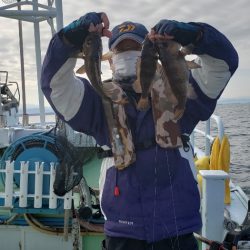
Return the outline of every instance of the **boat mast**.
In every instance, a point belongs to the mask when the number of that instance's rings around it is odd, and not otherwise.
[[[22,25],[22,21],[20,20],[18,20],[19,38],[20,57],[21,77],[22,95],[23,115],[22,122],[24,127],[25,126],[28,125],[28,117],[26,107],[26,96],[25,83],[25,79],[24,62],[23,44],[23,38]],[[18,11],[21,11],[21,7],[22,6],[18,5]],[[20,2],[20,0],[16,1],[19,2]]]
[[[19,32],[20,54],[21,64],[22,84],[22,88],[23,96],[22,94],[23,108],[23,114],[27,116],[26,111],[26,93],[25,88],[24,65],[23,47],[22,36],[22,25],[21,21],[33,22],[34,24],[35,49],[36,55],[37,82],[38,84],[39,109],[40,115],[40,123],[45,125],[45,115],[44,98],[43,94],[41,90],[40,80],[42,64],[41,56],[40,31],[39,23],[46,20],[50,26],[53,34],[54,29],[53,18],[56,18],[56,23],[57,25],[56,30],[59,31],[63,26],[62,0],[55,0],[55,5],[53,8],[54,0],[48,0],[48,5],[39,4],[38,0],[34,0],[21,2],[21,0],[3,0],[3,2],[10,4],[0,8],[0,16],[19,20]],[[25,5],[32,6],[32,10],[22,10],[21,7]],[[17,7],[17,11],[12,9]],[[27,117],[24,117],[26,121]]]
[[[43,125],[45,122],[45,112],[44,101],[44,97],[41,90],[41,85],[40,80],[42,64],[41,55],[40,35],[40,26],[39,22],[34,22],[34,32],[35,44],[36,62],[37,68],[36,66],[37,72],[37,76],[38,87],[39,106],[41,117],[40,115],[40,120]],[[38,0],[33,0],[33,9],[34,11],[38,11]]]
[[[55,0],[55,7],[57,11],[56,20],[57,27],[57,31],[58,31],[63,28],[64,24],[63,23],[63,11],[62,0]]]

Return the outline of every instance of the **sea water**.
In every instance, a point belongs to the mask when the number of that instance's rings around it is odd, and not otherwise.
[[[224,124],[225,134],[227,134],[229,138],[230,145],[231,165],[230,175],[233,181],[241,187],[250,198],[250,103],[229,103],[227,104],[218,104],[214,113],[218,115],[222,118]]]
[[[235,184],[240,186],[250,198],[250,102],[246,103],[225,103],[217,104],[214,114],[220,116],[223,122],[225,134],[228,136],[230,145],[230,158],[231,164],[230,173],[230,177]],[[211,132],[212,136],[216,136],[217,131],[215,122],[211,121]],[[196,145],[200,146],[204,144],[204,139],[198,138]],[[198,129],[204,130],[206,124],[202,123],[198,125]]]

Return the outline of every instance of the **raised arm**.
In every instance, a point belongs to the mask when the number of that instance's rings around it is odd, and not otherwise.
[[[182,132],[190,134],[199,121],[208,119],[214,111],[217,102],[230,79],[238,67],[238,55],[232,44],[223,34],[213,27],[204,23],[193,23],[195,22],[186,23],[170,20],[162,20],[153,28],[152,37],[164,39],[173,39],[184,46],[191,44],[193,44],[193,54],[197,55],[195,61],[202,67],[200,68],[192,69],[189,80],[191,89],[195,92],[187,98],[186,110],[180,122],[182,128]]]
[[[81,49],[84,40],[88,33],[92,31],[108,32],[108,25],[109,25],[107,17],[104,13],[94,13],[93,12],[85,15],[64,28],[54,36],[50,42],[43,64],[41,79],[42,90],[49,103],[59,117],[69,124],[74,130],[86,133],[95,137],[99,144],[107,144],[107,137],[105,133],[103,134],[106,125],[103,113],[103,109],[100,98],[95,92],[90,84],[86,79],[77,77],[75,76],[74,69],[76,62],[75,56]]]

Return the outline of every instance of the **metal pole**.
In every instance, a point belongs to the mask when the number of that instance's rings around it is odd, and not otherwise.
[[[56,17],[57,31],[58,31],[63,28],[63,15],[62,0],[57,0],[55,1],[56,13]]]
[[[22,120],[23,126],[29,125],[28,124],[28,119],[26,107],[26,96],[25,81],[25,77],[24,60],[23,43],[22,23],[22,21],[20,20],[18,20],[19,35],[19,39],[20,55],[21,74],[21,78],[22,94],[23,113],[23,117]],[[21,7],[22,6],[18,5],[18,11],[21,11]]]
[[[10,18],[19,16],[19,18],[24,17],[30,16],[35,17],[55,17],[56,14],[54,10],[39,10],[38,12],[38,8],[36,11],[24,10],[20,13],[19,13],[15,10],[1,10],[0,8],[0,15],[4,17],[10,17]],[[35,2],[35,0],[32,1]]]
[[[211,132],[210,123],[211,120],[209,118],[206,122],[205,135],[205,155],[208,156],[210,155],[210,145],[211,145],[210,143],[210,139],[206,136],[210,135]]]
[[[44,98],[43,94],[41,90],[41,85],[40,80],[42,64],[41,61],[41,52],[40,37],[40,33],[39,22],[34,22],[34,29],[35,43],[36,57],[37,73],[38,91],[39,102],[40,120],[41,124],[44,125],[45,123],[45,115]],[[34,11],[38,11],[38,0],[33,0],[33,9]]]
[[[3,114],[2,101],[1,88],[1,84],[0,87],[0,116],[4,115]]]

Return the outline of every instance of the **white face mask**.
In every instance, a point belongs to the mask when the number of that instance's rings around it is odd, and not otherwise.
[[[116,82],[123,83],[132,83],[136,80],[137,76],[136,74],[137,68],[137,62],[140,56],[141,56],[141,52],[139,51],[126,51],[117,54],[113,54],[112,57],[112,62],[113,78]]]

